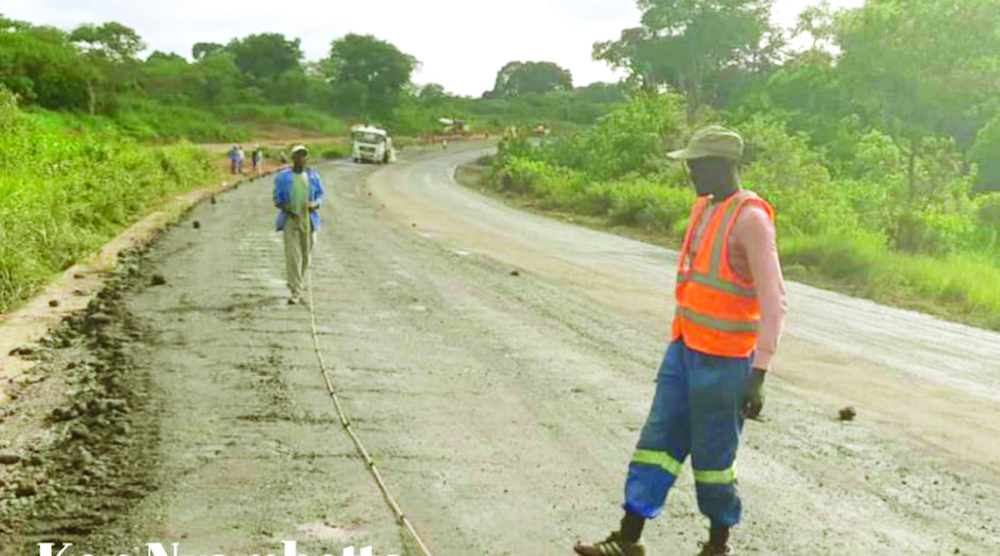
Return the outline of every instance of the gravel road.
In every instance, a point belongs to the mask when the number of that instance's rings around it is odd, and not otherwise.
[[[322,351],[349,415],[406,513],[436,556],[570,554],[574,540],[602,537],[617,523],[625,467],[650,402],[667,332],[674,253],[666,249],[527,214],[458,186],[451,177],[456,166],[483,153],[478,147],[455,146],[447,151],[413,153],[389,168],[336,163],[320,167],[329,197],[313,269],[314,305]],[[129,308],[150,332],[137,352],[142,371],[150,375],[160,420],[159,491],[137,504],[134,539],[181,542],[183,554],[278,554],[283,540],[297,540],[301,554],[338,554],[346,546],[373,546],[375,554],[415,554],[338,422],[313,353],[307,307],[286,305],[281,242],[271,229],[270,182],[252,182],[196,209],[155,246],[149,263],[167,283],[129,296]],[[792,283],[792,316],[768,390],[767,422],[749,424],[739,461],[746,520],[736,533],[736,546],[742,554],[999,554],[1000,533],[1000,336]],[[689,468],[675,488],[663,517],[646,528],[651,554],[695,554],[707,527],[696,508]],[[845,404],[858,408],[858,419],[844,424],[835,418]]]

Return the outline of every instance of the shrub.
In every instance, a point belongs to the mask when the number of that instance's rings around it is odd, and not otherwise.
[[[687,131],[684,107],[679,95],[665,94],[658,96],[637,98],[599,120],[594,126],[566,140],[552,142],[540,152],[540,157],[555,165],[568,167],[584,172],[593,180],[606,180],[618,178],[631,173],[654,173],[663,167],[663,155],[667,150],[680,147]]]
[[[650,230],[667,231],[671,230],[675,222],[688,216],[694,196],[692,189],[671,187],[656,179],[644,178],[635,178],[617,182],[611,186],[612,202],[607,214],[613,223],[635,225]]]
[[[877,267],[885,261],[885,241],[874,234],[858,233],[847,237],[837,234],[811,235],[801,235],[785,238],[779,237],[782,258],[785,265],[800,265],[807,268],[814,269],[831,278],[844,280],[849,279],[863,282],[871,278]]]

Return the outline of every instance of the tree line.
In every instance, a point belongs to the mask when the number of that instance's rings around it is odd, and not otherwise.
[[[189,59],[178,54],[155,51],[142,58],[146,45],[137,31],[117,22],[81,25],[70,31],[0,17],[0,84],[18,95],[22,103],[53,110],[124,119],[138,111],[184,114],[183,109],[195,109],[218,115],[251,116],[262,111],[251,107],[303,107],[306,115],[323,114],[351,120],[372,120],[403,127],[405,131],[434,131],[441,117],[480,120],[486,126],[559,119],[586,125],[607,112],[605,105],[625,99],[617,85],[601,83],[574,90],[570,73],[552,62],[512,62],[499,70],[495,87],[477,99],[450,94],[439,83],[416,87],[410,79],[421,62],[390,43],[370,35],[348,34],[331,42],[328,56],[318,61],[306,61],[300,41],[277,33],[261,33],[233,39],[225,44],[206,42],[194,43]],[[245,107],[234,115],[234,107]]]

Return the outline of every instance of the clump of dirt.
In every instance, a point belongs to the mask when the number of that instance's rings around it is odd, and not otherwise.
[[[848,406],[839,410],[838,414],[840,421],[851,421],[857,416],[857,412],[854,407]]]
[[[11,464],[0,466],[0,556],[36,553],[38,542],[66,542],[81,546],[81,539],[87,539],[87,549],[94,551],[95,540],[113,530],[114,522],[133,509],[137,501],[156,489],[153,475],[159,434],[155,408],[149,407],[149,381],[136,373],[130,354],[130,345],[147,335],[123,303],[123,292],[150,283],[141,277],[141,252],[122,253],[119,273],[82,313],[71,318],[41,342],[39,352],[53,354],[49,361],[38,365],[32,376],[48,377],[48,387],[55,390],[47,407],[36,400],[32,408],[27,407],[32,393],[24,391],[22,412],[42,417],[41,431],[0,447]]]

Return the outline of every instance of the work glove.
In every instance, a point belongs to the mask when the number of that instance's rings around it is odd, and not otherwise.
[[[766,374],[766,370],[754,368],[751,375],[748,379],[743,401],[741,408],[741,416],[745,419],[758,419],[764,404],[764,400],[763,385]]]

